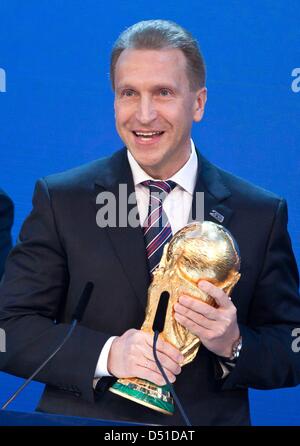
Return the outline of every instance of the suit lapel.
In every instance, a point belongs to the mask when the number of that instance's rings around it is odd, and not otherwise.
[[[217,168],[197,151],[198,161],[198,172],[196,184],[193,197],[192,208],[192,217],[190,217],[190,221],[196,217],[196,206],[199,205],[199,201],[203,196],[196,194],[203,191],[204,195],[204,220],[217,223],[227,227],[232,216],[233,211],[224,201],[231,196],[231,192],[224,184]]]
[[[128,196],[134,192],[134,186],[131,172],[125,148],[120,151],[115,153],[109,160],[105,169],[97,179],[95,187],[96,195],[103,191],[110,191],[116,199],[117,209],[117,223],[116,227],[106,227],[105,229],[110,239],[115,254],[118,258],[136,296],[144,309],[147,302],[147,291],[150,281],[143,233],[140,225],[134,228],[127,224],[127,227],[119,227],[118,223],[120,214],[120,204],[124,207],[126,199],[128,204]],[[132,201],[127,208],[129,213],[136,205],[136,201]],[[119,185],[126,185],[126,190],[120,194],[120,190]],[[98,204],[97,210],[100,208]]]

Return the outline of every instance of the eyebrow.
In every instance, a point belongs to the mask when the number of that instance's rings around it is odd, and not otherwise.
[[[175,85],[165,84],[161,83],[163,84],[158,84],[152,87],[151,90],[154,91],[162,89],[168,89],[173,91],[176,92],[178,91],[177,87]],[[132,85],[128,84],[124,84],[116,88],[117,93],[118,92],[125,89],[136,90],[136,89],[137,88]]]
[[[116,91],[118,91],[126,89],[133,89],[134,91],[134,87],[128,84],[123,84],[125,85],[122,85],[117,88],[116,87]]]

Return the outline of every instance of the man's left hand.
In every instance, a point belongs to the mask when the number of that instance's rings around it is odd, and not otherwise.
[[[210,296],[216,301],[218,308],[215,308],[198,299],[183,295],[179,298],[179,302],[174,305],[175,315],[175,319],[195,335],[199,337],[204,346],[211,351],[220,356],[231,358],[232,352],[232,347],[234,343],[241,336],[237,322],[236,309],[229,296],[224,291],[207,281],[201,280],[198,284],[199,288]]]

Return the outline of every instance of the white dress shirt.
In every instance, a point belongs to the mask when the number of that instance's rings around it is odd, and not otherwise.
[[[163,202],[163,208],[167,216],[174,234],[188,223],[189,216],[192,204],[193,194],[197,178],[198,160],[193,141],[191,139],[191,151],[189,159],[181,169],[168,179],[174,181],[177,185],[167,196]],[[135,189],[137,203],[141,226],[142,226],[148,214],[150,196],[148,187],[139,183],[148,180],[155,180],[145,172],[133,157],[129,151],[127,151],[128,160],[131,168]],[[95,373],[95,379],[105,376],[111,376],[107,369],[107,361],[110,348],[115,336],[111,336],[105,344],[100,354]]]

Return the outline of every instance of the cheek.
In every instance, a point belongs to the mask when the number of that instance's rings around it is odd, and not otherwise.
[[[182,125],[182,122],[185,116],[185,114],[184,110],[180,109],[179,109],[171,104],[167,105],[169,106],[161,107],[157,108],[157,112],[158,116],[168,123],[173,127],[177,128]]]
[[[188,97],[183,101],[182,105],[185,115],[185,119],[188,120],[188,119],[192,121],[193,119],[193,118],[197,104],[195,101],[194,97]]]
[[[115,118],[117,127],[119,127],[127,123],[131,118],[134,114],[134,112],[131,107],[126,106],[122,105],[115,105]]]
[[[189,120],[192,120],[192,112],[190,104],[187,103],[183,101],[182,102],[174,104],[175,103],[170,103],[162,112],[162,116],[171,123],[176,126],[177,129],[180,128],[186,127]]]

